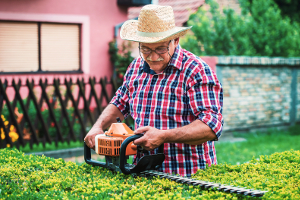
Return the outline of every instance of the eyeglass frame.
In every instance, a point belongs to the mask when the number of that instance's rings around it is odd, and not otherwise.
[[[159,55],[164,54],[168,52],[169,52],[169,46],[172,41],[171,39],[170,42],[169,42],[167,47],[164,47],[168,50],[166,52],[162,53],[158,53],[156,52],[157,48],[159,48],[161,47],[157,47],[156,49],[153,50],[147,47],[147,49],[151,50],[150,51],[149,53],[145,53],[141,52],[140,42],[139,45],[139,52],[147,55],[152,54],[150,53],[154,52]]]

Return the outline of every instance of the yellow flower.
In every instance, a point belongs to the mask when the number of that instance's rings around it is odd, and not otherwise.
[[[10,127],[10,131],[14,131],[15,128],[12,124]]]
[[[11,126],[10,128],[9,137],[11,138],[12,142],[13,142],[17,141],[19,137],[18,132],[17,134],[14,130],[14,126]],[[5,131],[4,133],[3,128],[1,128],[1,139],[4,140],[5,138]]]
[[[9,136],[12,140],[12,142],[18,141],[16,140],[20,137],[19,136],[16,132],[11,132],[10,131]]]

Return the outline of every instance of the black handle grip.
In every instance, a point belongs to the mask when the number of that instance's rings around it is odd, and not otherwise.
[[[130,169],[129,169],[125,167],[126,161],[127,160],[126,157],[126,149],[129,143],[143,136],[143,134],[135,134],[137,135],[133,135],[125,139],[121,145],[120,152],[120,165],[119,167],[121,171],[125,174],[130,174],[130,172],[131,174]]]
[[[91,149],[87,146],[85,142],[84,143],[84,159],[87,164],[90,164],[95,166],[99,166],[107,168],[107,166],[105,162],[101,162],[91,159]]]

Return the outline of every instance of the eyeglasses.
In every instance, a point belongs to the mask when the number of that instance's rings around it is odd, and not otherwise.
[[[168,45],[168,47],[159,47],[154,50],[151,49],[146,47],[140,47],[140,43],[139,46],[139,48],[140,52],[144,54],[148,54],[152,53],[153,50],[156,54],[163,54],[169,51],[169,45],[171,41],[170,41]]]

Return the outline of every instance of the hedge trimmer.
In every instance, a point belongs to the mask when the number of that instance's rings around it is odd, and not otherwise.
[[[207,189],[214,188],[220,191],[241,194],[256,197],[261,197],[268,191],[253,190],[240,187],[236,187],[222,184],[192,179],[188,178],[156,171],[162,164],[165,158],[163,151],[163,145],[160,146],[157,154],[152,155],[147,151],[140,147],[133,144],[133,141],[143,136],[142,134],[135,135],[131,129],[126,124],[122,123],[118,119],[119,123],[113,123],[108,131],[103,134],[97,135],[95,139],[95,150],[97,154],[105,156],[105,162],[102,162],[91,159],[91,150],[85,143],[84,148],[84,154],[85,162],[92,165],[107,168],[113,171],[118,171],[127,174],[134,174],[140,176],[157,176],[175,181],[179,183],[183,183],[201,187]],[[128,164],[127,161],[129,155],[136,155],[137,152],[144,153],[144,156],[135,164]]]

